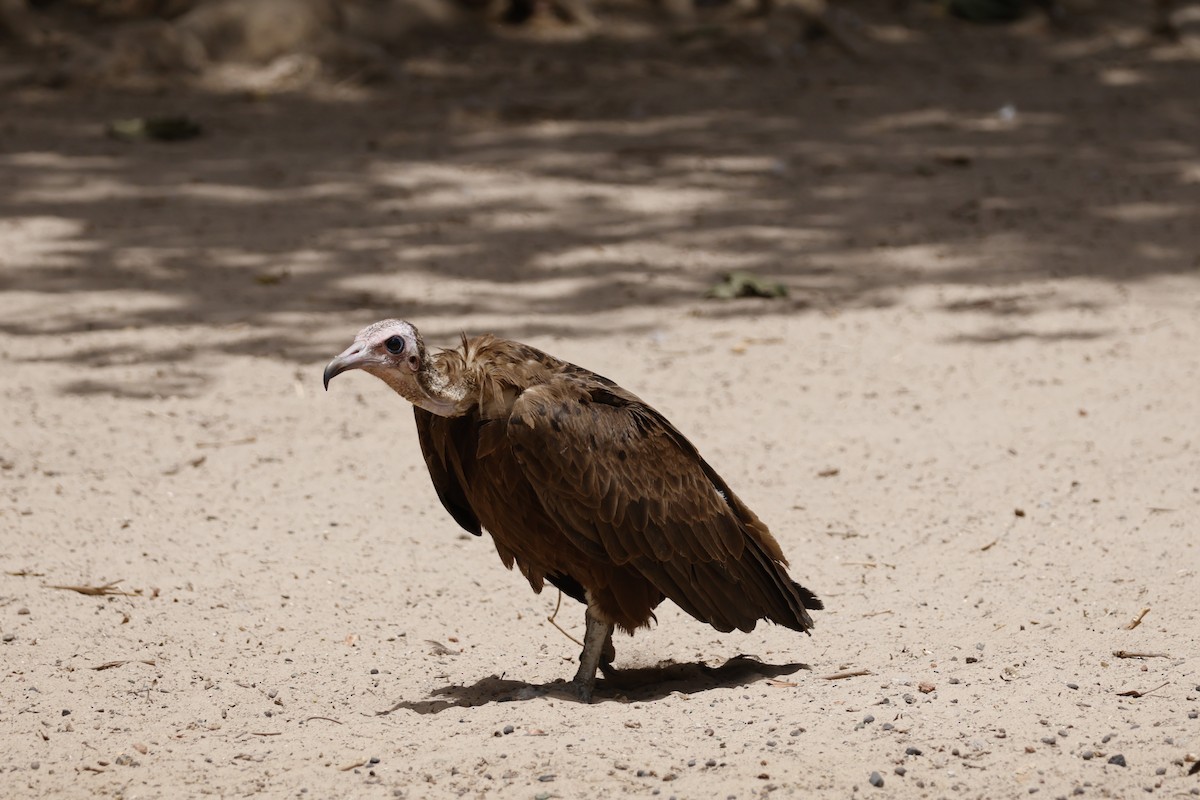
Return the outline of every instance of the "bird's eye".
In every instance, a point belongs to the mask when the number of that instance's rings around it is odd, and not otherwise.
[[[393,335],[386,340],[384,344],[389,353],[396,354],[400,354],[404,349],[404,342],[403,338],[397,335]]]

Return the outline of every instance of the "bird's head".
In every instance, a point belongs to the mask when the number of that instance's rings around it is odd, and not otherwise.
[[[360,331],[351,345],[326,366],[323,377],[325,389],[335,375],[354,369],[361,369],[387,382],[399,391],[398,383],[413,383],[425,360],[424,343],[416,328],[408,322],[389,319],[372,324]]]
[[[413,324],[401,320],[389,319],[372,324],[358,333],[352,345],[332,360],[325,368],[323,377],[326,390],[333,377],[350,370],[360,369],[378,378],[415,405],[440,416],[454,416],[461,413],[465,405],[465,391],[462,386],[453,384],[427,355],[423,339]]]

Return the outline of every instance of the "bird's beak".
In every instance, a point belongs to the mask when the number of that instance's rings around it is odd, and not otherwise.
[[[328,363],[324,371],[323,376],[324,387],[328,391],[328,385],[332,378],[346,371],[363,367],[365,363],[366,348],[361,342],[356,342]]]

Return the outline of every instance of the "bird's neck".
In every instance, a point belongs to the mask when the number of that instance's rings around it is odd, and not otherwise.
[[[441,359],[435,359],[425,353],[420,368],[414,373],[404,368],[379,368],[368,366],[363,369],[382,380],[395,391],[414,405],[438,416],[449,417],[459,416],[467,411],[471,404],[467,402],[468,386],[460,370],[448,369]]]
[[[424,362],[416,375],[419,391],[418,396],[407,398],[414,404],[436,415],[446,417],[458,416],[466,411],[468,389],[463,370],[451,370],[437,363],[426,352]]]

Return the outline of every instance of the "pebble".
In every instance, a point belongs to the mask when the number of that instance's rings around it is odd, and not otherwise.
[[[1060,729],[1058,732],[1058,736],[1061,738],[1065,738],[1068,736],[1068,732],[1064,729]]]
[[[692,767],[693,767],[697,764],[696,759],[692,758],[694,759],[689,759],[688,763],[687,761],[687,766]]]
[[[68,709],[64,709],[60,714],[64,717],[69,716],[72,712]]]
[[[1166,774],[1166,768],[1164,767],[1160,767],[1156,769],[1155,774],[1160,776]]]
[[[1101,739],[1102,743],[1107,743],[1113,738],[1114,734],[1107,734]]]
[[[16,636],[14,633],[6,633],[1,637],[4,642],[11,642],[15,640]]]
[[[894,725],[891,723],[883,723],[881,726],[882,730],[886,730],[889,731],[894,729]]]
[[[538,777],[538,782],[551,782],[555,780],[556,776],[552,774],[546,774]]]
[[[948,680],[949,683],[953,685],[957,685],[961,683],[960,679],[956,677],[950,677]]]
[[[369,672],[369,674],[374,675],[375,675],[379,674],[379,670],[376,668],[372,668]]]
[[[1044,744],[1053,746],[1057,744],[1057,739],[1054,737],[1042,737],[1040,741]]]
[[[922,751],[918,748],[914,746],[910,746],[906,748],[905,753],[907,755],[918,756],[922,755]]]
[[[1085,760],[1091,760],[1095,756],[1094,752],[1090,750],[1086,750],[1081,753],[1081,757]]]
[[[368,764],[373,766],[380,763],[380,757],[369,757]]]
[[[913,695],[907,693],[902,696],[905,703],[910,705],[915,703],[915,699]]]
[[[1066,686],[1070,689],[1074,690],[1078,690],[1079,688],[1078,684],[1074,683],[1067,683]]]
[[[1127,767],[1127,764],[1124,755],[1118,754],[1113,756],[1108,759],[1108,763],[1123,767]]]
[[[705,763],[706,768],[707,767],[715,767],[717,763],[715,759],[708,759]]]
[[[505,735],[512,734],[515,729],[513,725],[509,724],[503,727],[502,732]]]
[[[872,714],[867,714],[862,721],[865,724],[869,724],[875,722],[875,718]]]
[[[30,768],[33,770],[38,770],[40,767],[40,762],[36,761],[35,761],[30,764]]]
[[[881,789],[884,784],[883,778],[878,771],[873,771],[870,775],[869,780],[870,784]]]
[[[1193,710],[1188,713],[1188,719],[1195,719],[1200,718],[1200,712]]]
[[[801,735],[805,730],[804,728],[798,728],[792,730],[789,735],[793,737],[797,737]]]
[[[22,607],[17,610],[17,615],[28,615],[32,612],[26,607]]]
[[[904,776],[906,773],[906,768],[903,766],[897,766],[894,770],[895,774],[899,776]]]
[[[773,740],[769,740],[765,743],[767,747],[776,747],[777,745],[777,741]]]

